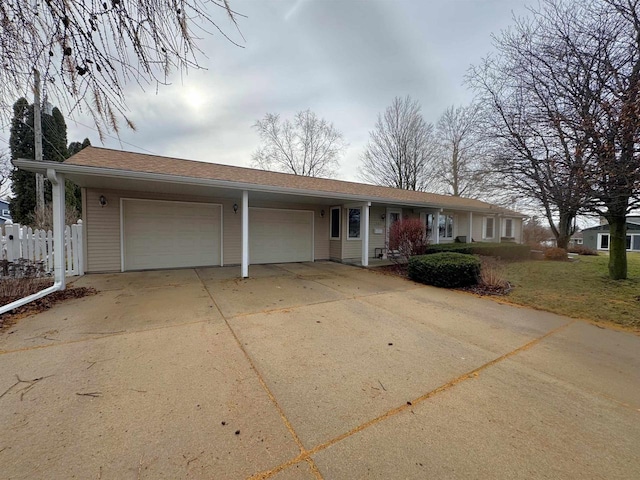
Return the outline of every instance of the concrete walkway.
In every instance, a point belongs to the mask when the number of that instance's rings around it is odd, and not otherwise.
[[[461,293],[432,288],[363,269],[326,262],[250,267],[251,279],[237,280],[238,267],[84,276],[76,284],[96,287],[100,294],[62,304],[20,322],[0,336],[0,478],[166,479],[381,479],[468,478],[637,479],[640,475],[640,337],[537,311],[513,307]]]

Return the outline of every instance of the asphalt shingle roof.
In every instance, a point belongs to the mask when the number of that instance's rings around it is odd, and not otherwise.
[[[487,210],[495,212],[522,216],[517,212],[478,200],[424,192],[419,192],[346,181],[302,176],[234,166],[137,153],[90,146],[63,162],[67,164],[135,172],[141,172],[193,178],[208,179],[283,188],[305,190],[322,193],[356,195],[370,198],[373,201],[404,201],[412,204],[422,203],[439,207],[455,209]]]

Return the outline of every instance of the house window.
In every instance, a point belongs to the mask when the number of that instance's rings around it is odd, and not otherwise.
[[[494,233],[495,221],[494,217],[485,217],[485,221],[484,238],[487,239],[493,239],[494,237]]]
[[[631,235],[627,235],[626,238],[626,249],[629,250],[631,249]]]
[[[640,235],[633,235],[633,237],[632,250],[639,251],[640,251]]]
[[[360,226],[361,212],[361,208],[348,208],[348,239],[360,239]]]
[[[509,218],[508,218],[504,220],[504,236],[507,238],[512,238],[514,237],[513,232],[513,220]]]
[[[10,211],[7,209],[3,209],[2,212],[2,216],[8,217],[9,215],[10,217]]]
[[[609,234],[601,234],[599,238],[599,249],[601,249],[605,250],[609,249]]]
[[[439,234],[440,238],[453,238],[453,215],[440,215],[439,220]]]
[[[340,211],[341,211],[340,207],[332,207],[330,211],[330,239],[335,240],[340,240]]]

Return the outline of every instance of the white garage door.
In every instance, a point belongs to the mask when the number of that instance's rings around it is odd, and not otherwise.
[[[165,201],[123,200],[123,248],[124,270],[136,270],[170,268],[221,265],[221,205],[215,205]]]
[[[250,208],[249,213],[249,239],[250,243],[249,254],[251,264],[298,262],[313,261],[313,212],[309,211],[269,209],[263,208]]]

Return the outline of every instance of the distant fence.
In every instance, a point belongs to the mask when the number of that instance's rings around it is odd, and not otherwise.
[[[12,262],[22,259],[41,264],[44,272],[53,273],[55,260],[53,246],[54,241],[52,231],[39,230],[17,224],[0,226],[0,258]],[[65,255],[66,259],[65,272],[67,276],[84,274],[83,243],[83,231],[81,219],[77,224],[65,227]]]

